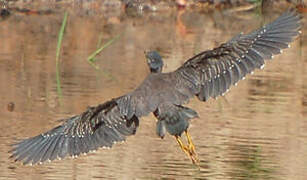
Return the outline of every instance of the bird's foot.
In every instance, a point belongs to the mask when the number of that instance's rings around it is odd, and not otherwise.
[[[186,129],[185,134],[187,138],[188,143],[188,147],[190,155],[191,156],[189,156],[193,163],[194,164],[199,165],[199,161],[200,162],[196,152],[194,144],[193,145],[192,139],[190,135]]]
[[[194,164],[198,166],[199,166],[199,160],[195,150],[195,147],[189,134],[186,130],[185,133],[186,137],[187,136],[188,145],[184,145],[184,144],[179,136],[175,136],[176,140],[177,141],[179,145],[182,150],[183,151],[188,155],[192,162]]]

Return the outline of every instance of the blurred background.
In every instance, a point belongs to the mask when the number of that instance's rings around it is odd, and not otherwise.
[[[37,0],[0,0],[0,168],[0,179],[171,179],[281,179],[302,180],[307,178],[307,65],[306,6],[304,1],[280,0],[163,0],[57,0],[51,1]],[[155,133],[156,119],[151,115],[142,118],[136,135],[128,138],[125,144],[117,144],[110,150],[99,150],[86,156],[33,166],[24,166],[9,159],[10,145],[21,139],[39,134],[59,124],[58,120],[83,112],[86,108],[132,91],[149,74],[143,50],[158,50],[165,61],[164,72],[172,71],[182,65],[185,60],[202,51],[213,48],[241,32],[247,33],[273,20],[290,7],[302,12],[303,20],[302,34],[284,53],[267,62],[264,70],[258,70],[234,87],[224,96],[204,103],[193,98],[187,106],[196,110],[201,118],[192,120],[190,131],[200,159],[200,169],[192,165],[186,155],[182,153],[173,137],[167,135],[162,141]],[[58,39],[65,12],[67,19],[57,66],[56,57]],[[98,49],[104,46],[103,50],[90,60],[89,56]]]

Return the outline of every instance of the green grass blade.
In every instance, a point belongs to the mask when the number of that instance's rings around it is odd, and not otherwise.
[[[66,12],[65,12],[61,27],[60,31],[59,32],[57,45],[56,52],[56,76],[57,88],[57,92],[60,98],[62,97],[61,83],[60,80],[60,72],[59,65],[60,67],[59,60],[60,53],[62,42],[62,41],[64,34],[65,28],[66,26],[68,13]]]
[[[90,55],[87,59],[88,62],[97,69],[98,69],[100,68],[93,63],[94,62],[96,61],[95,58],[101,51],[109,46],[121,36],[121,34],[118,35],[111,39],[106,43],[99,48]]]

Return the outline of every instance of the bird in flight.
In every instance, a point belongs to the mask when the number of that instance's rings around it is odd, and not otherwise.
[[[216,48],[202,52],[189,59],[180,67],[172,72],[166,73],[162,73],[163,63],[162,58],[157,52],[153,51],[146,53],[147,62],[151,72],[135,90],[129,93],[93,107],[89,107],[85,112],[67,119],[64,119],[62,124],[42,134],[21,141],[13,145],[11,151],[11,157],[16,161],[20,161],[24,164],[35,164],[58,159],[62,159],[68,156],[74,157],[91,152],[100,148],[110,148],[114,143],[124,141],[126,137],[135,134],[139,125],[140,118],[152,112],[157,119],[156,132],[159,137],[163,138],[167,131],[170,135],[174,136],[180,147],[188,156],[194,164],[198,164],[199,160],[196,153],[194,145],[188,131],[189,123],[190,119],[198,117],[198,114],[193,110],[182,105],[187,103],[189,99],[195,96],[202,101],[206,101],[210,98],[215,98],[225,94],[229,89],[233,85],[255,70],[263,67],[266,59],[272,59],[273,55],[280,54],[283,49],[290,47],[289,44],[297,37],[300,32],[300,15],[295,11],[287,11],[274,21],[246,35],[240,34]],[[187,138],[187,144],[184,144],[180,137],[183,133]]]

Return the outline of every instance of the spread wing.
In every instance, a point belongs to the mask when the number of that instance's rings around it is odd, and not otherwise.
[[[139,121],[137,117],[133,116],[129,119],[124,116],[120,115],[119,107],[115,99],[97,106],[88,108],[88,110],[79,115],[70,118],[65,120],[64,123],[47,132],[25,140],[13,145],[13,149],[11,150],[12,156],[16,161],[21,161],[25,164],[34,164],[46,161],[51,161],[57,158],[61,159],[67,156],[75,157],[81,154],[85,154],[91,151],[98,149],[99,147],[110,148],[115,143],[124,141],[126,136],[135,134]]]
[[[89,109],[80,115],[75,116],[66,120],[63,124],[45,133],[22,141],[14,145],[11,151],[12,157],[17,161],[21,161],[25,164],[34,164],[58,158],[63,158],[67,156],[77,156],[82,153],[86,153],[101,147],[110,147],[116,142],[124,141],[126,136],[133,135],[136,131],[139,122],[138,118],[156,110],[161,105],[167,103],[178,105],[185,103],[188,99],[195,95],[201,100],[205,101],[211,97],[216,97],[226,92],[229,88],[254,70],[263,66],[265,59],[271,59],[273,55],[281,53],[281,49],[287,48],[289,43],[298,35],[300,26],[300,17],[294,12],[286,12],[273,22],[247,35],[239,35],[219,47],[209,51],[205,51],[191,58],[178,69],[176,71],[169,73],[150,74],[136,90],[126,95]]]
[[[266,59],[272,59],[273,55],[280,54],[283,49],[290,47],[289,44],[299,34],[300,26],[300,17],[295,11],[288,11],[283,14],[273,22],[249,34],[245,35],[240,34],[221,46],[212,50],[205,51],[193,57],[187,61],[175,72],[181,81],[180,83],[186,84],[180,88],[187,88],[186,83],[190,88],[192,93],[194,93],[200,100],[205,101],[212,97],[214,98],[224,94],[229,88],[240,80],[244,78],[247,74],[252,73],[255,69],[259,69],[263,67]]]
[[[214,49],[202,52],[186,61],[182,66],[175,71],[170,73],[162,73],[150,74],[136,90],[118,102],[124,107],[121,111],[130,118],[132,114],[140,117],[154,111],[160,106],[165,103],[170,104],[181,105],[185,103],[191,98],[196,95],[200,100],[205,101],[212,97],[214,98],[224,94],[229,88],[247,75],[255,70],[263,67],[266,59],[272,59],[273,55],[281,53],[283,49],[288,48],[290,44],[299,33],[300,25],[300,17],[295,11],[288,11],[271,23],[249,34],[245,35],[240,34],[229,41]]]

